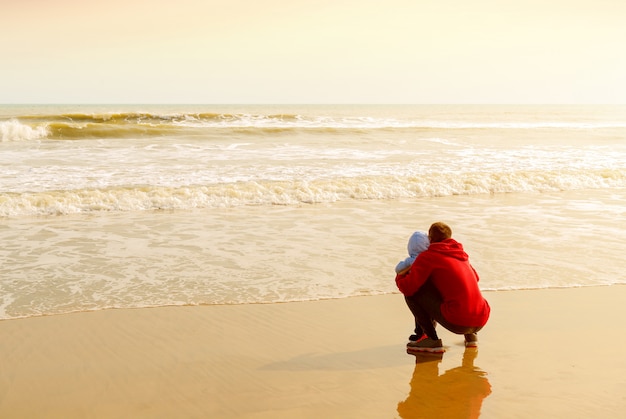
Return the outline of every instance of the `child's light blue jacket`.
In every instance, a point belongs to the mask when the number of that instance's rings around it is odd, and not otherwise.
[[[407,247],[409,257],[398,263],[395,268],[395,272],[398,273],[410,267],[413,263],[419,254],[424,251],[428,248],[430,243],[427,234],[423,232],[415,231],[411,236],[408,242]]]

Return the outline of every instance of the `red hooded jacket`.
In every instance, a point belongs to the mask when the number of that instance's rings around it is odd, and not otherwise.
[[[490,307],[487,301],[483,298],[478,286],[479,276],[469,262],[469,258],[462,245],[451,238],[443,241],[430,244],[429,248],[418,256],[407,274],[396,276],[396,283],[399,290],[406,296],[413,296],[426,281],[430,280],[439,291],[442,297],[441,312],[444,318],[451,323],[459,326],[476,327],[481,327],[485,325],[489,317]]]

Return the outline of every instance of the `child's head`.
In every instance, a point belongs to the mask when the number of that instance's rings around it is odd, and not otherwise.
[[[446,224],[442,222],[436,222],[431,225],[429,229],[428,237],[431,243],[441,242],[442,241],[451,238],[452,234],[451,228]]]
[[[428,236],[424,232],[416,231],[411,236],[408,242],[407,246],[408,254],[412,257],[416,257],[420,253],[427,249],[430,243]]]

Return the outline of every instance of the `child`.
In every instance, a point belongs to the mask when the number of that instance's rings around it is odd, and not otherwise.
[[[396,274],[405,274],[409,271],[411,266],[419,254],[427,249],[430,243],[427,234],[419,231],[415,231],[411,236],[408,242],[407,247],[409,257],[400,262],[396,265],[395,270]]]
[[[410,236],[407,246],[409,257],[398,263],[395,268],[396,275],[404,275],[409,271],[413,263],[419,254],[424,251],[429,247],[430,243],[427,233],[416,231]],[[409,341],[416,341],[423,337],[424,333],[420,326],[415,322],[415,333],[409,337]]]

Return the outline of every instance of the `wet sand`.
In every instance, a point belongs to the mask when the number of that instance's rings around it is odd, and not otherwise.
[[[463,337],[439,330],[447,350],[443,356],[413,356],[405,353],[406,339],[410,333],[412,320],[400,294],[297,303],[182,307],[101,311],[0,321],[0,418],[103,418],[122,417],[145,418],[399,418],[441,417],[528,418],[622,418],[626,409],[626,359],[622,353],[626,340],[622,321],[626,316],[626,286],[597,287],[489,292],[484,293],[492,307],[492,318],[479,336],[479,349],[464,349]]]

